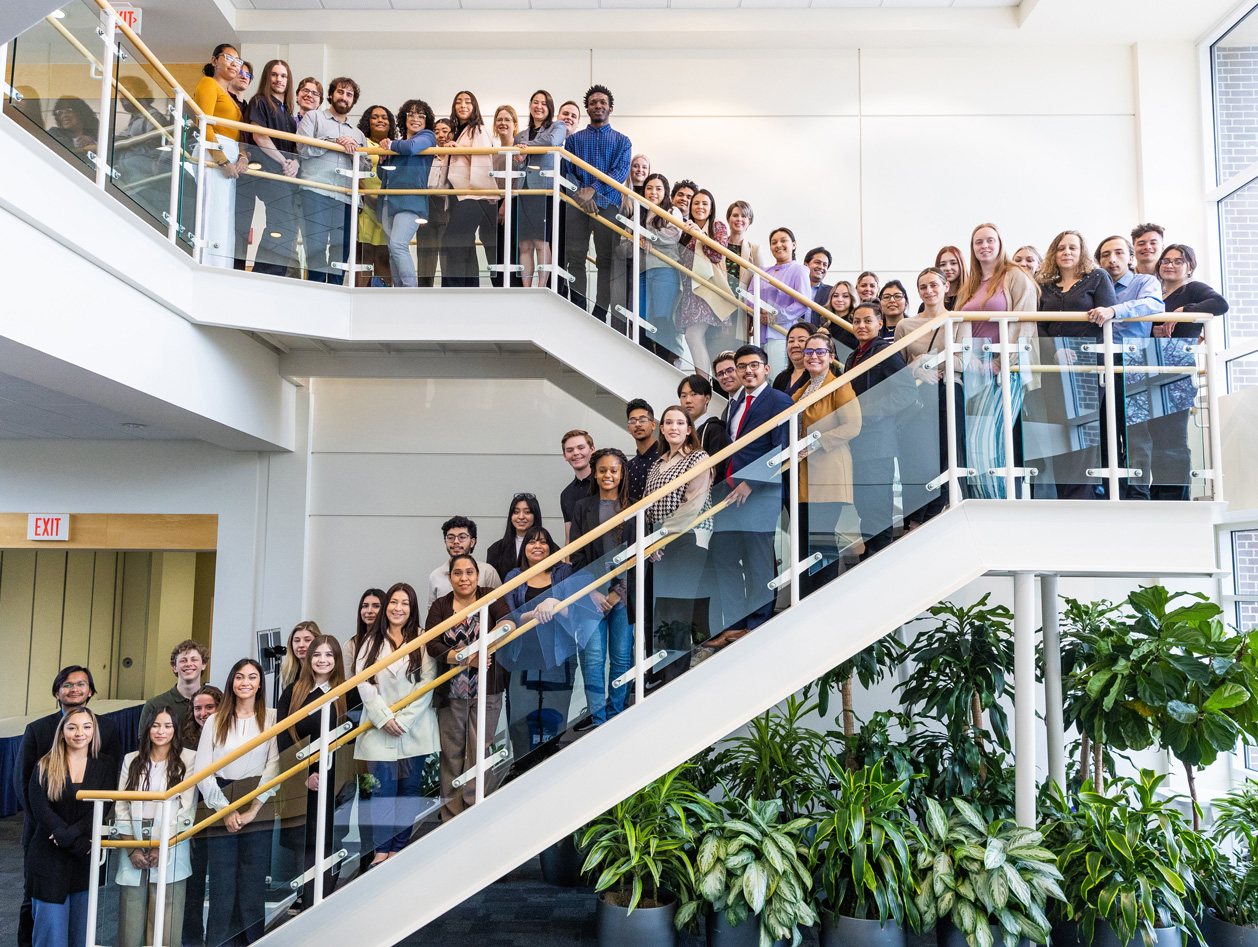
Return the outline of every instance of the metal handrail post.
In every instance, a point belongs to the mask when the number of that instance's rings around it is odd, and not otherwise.
[[[1113,331],[1113,322],[1111,318],[1105,322],[1102,329],[1104,374],[1103,379],[1106,389],[1103,406],[1107,429],[1106,436],[1106,445],[1107,457],[1106,470],[1108,499],[1115,501],[1120,500],[1119,479],[1120,460],[1118,455],[1117,404],[1116,376],[1114,358]]]
[[[1009,319],[999,317],[998,324],[1000,353],[999,370],[1003,419],[1002,429],[1005,451],[1004,477],[1006,486],[1006,499],[1016,499],[1016,480],[1014,468],[1014,456],[1013,411],[1011,387],[1011,373],[1009,369],[1010,350],[1009,339]]]
[[[645,570],[646,566],[645,547],[646,532],[645,523],[645,510],[639,510],[635,515],[636,542],[635,561],[635,590],[636,600],[634,637],[635,700],[640,703],[645,697],[645,640],[648,609],[645,599]]]
[[[193,241],[194,257],[197,263],[204,263],[204,238],[203,234],[205,203],[208,198],[207,190],[205,186],[206,174],[206,160],[208,125],[206,116],[202,114],[199,118],[198,167]]]
[[[1215,502],[1224,502],[1224,477],[1221,420],[1219,407],[1223,381],[1218,362],[1218,331],[1217,320],[1212,318],[1204,324],[1207,395],[1210,453],[1210,467],[1212,474],[1212,494]]]
[[[945,357],[944,370],[947,456],[948,460],[947,479],[949,490],[949,509],[959,506],[961,502],[957,464],[957,413],[955,399],[956,373],[954,363],[956,345],[953,335],[953,328],[959,320],[950,319],[945,323],[944,342],[944,353]]]
[[[90,854],[91,875],[88,887],[88,901],[86,913],[86,934],[84,947],[95,947],[97,919],[99,900],[99,868],[102,850],[101,845],[105,799],[94,799],[93,804],[92,831]]]
[[[360,202],[359,160],[358,154],[350,155],[351,168],[349,233],[344,235],[348,243],[346,254],[345,284],[351,291],[356,283],[357,261],[358,221]]]
[[[552,238],[551,249],[550,289],[558,295],[559,289],[559,262],[562,256],[559,244],[560,236],[561,190],[561,154],[558,150],[552,153],[554,175],[552,181],[553,188],[552,197],[551,234]]]
[[[111,12],[101,11],[102,22],[103,54],[101,60],[101,80],[100,107],[98,125],[96,174],[95,181],[98,188],[104,190],[109,177],[113,117],[112,78],[115,66],[116,30],[116,19]]]
[[[505,155],[503,221],[503,245],[500,257],[502,266],[502,285],[505,289],[511,286],[511,252],[512,240],[511,236],[512,218],[512,188],[514,171],[513,162],[513,152],[499,152]],[[492,286],[492,277],[489,284]]]
[[[182,87],[176,87],[172,119],[171,154],[172,159],[169,195],[168,222],[167,236],[170,243],[176,243],[179,225],[179,203],[180,185],[182,180],[184,123],[183,115],[184,101],[184,93]]]
[[[170,809],[172,801],[178,797],[163,799],[158,809],[160,822],[158,832],[159,841],[156,892],[156,900],[154,908],[154,942],[157,947],[164,947],[166,940],[164,936],[164,929],[166,908],[167,876],[170,855],[169,842]]]
[[[316,837],[316,849],[314,866],[315,874],[313,880],[313,904],[319,904],[324,899],[324,868],[327,852],[327,825],[326,810],[329,787],[329,761],[331,741],[330,736],[331,723],[330,716],[331,703],[325,703],[320,708],[320,724],[319,747]]]
[[[788,514],[789,518],[787,536],[789,551],[787,558],[789,565],[788,574],[790,578],[790,606],[796,606],[800,602],[800,542],[807,537],[801,535],[799,516],[799,485],[800,447],[799,428],[803,412],[796,412],[788,418],[789,461],[788,478]]]
[[[630,294],[632,319],[629,329],[630,336],[636,342],[640,344],[642,339],[642,304],[640,283],[641,269],[641,251],[640,247],[641,233],[640,215],[635,204],[631,209],[633,225],[632,230],[632,261]]]
[[[478,676],[477,680],[475,777],[474,801],[477,805],[484,800],[486,748],[486,705],[488,685],[489,606],[485,605],[480,610],[477,649],[477,664]]]

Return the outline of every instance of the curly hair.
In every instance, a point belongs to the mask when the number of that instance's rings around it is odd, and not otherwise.
[[[1056,283],[1061,275],[1056,257],[1062,241],[1067,235],[1074,235],[1079,240],[1079,260],[1077,266],[1077,276],[1082,277],[1096,269],[1097,265],[1082,234],[1075,230],[1065,230],[1058,234],[1050,244],[1036,276],[1041,283]]]
[[[386,137],[391,140],[398,138],[398,127],[393,113],[386,107],[382,105],[372,105],[364,110],[357,124],[357,128],[368,141],[374,141],[370,127],[370,118],[376,109],[384,109],[389,121],[389,129]]]
[[[424,119],[424,125],[422,130],[434,131],[436,122],[435,115],[431,107],[422,99],[413,98],[405,101],[398,109],[396,113],[399,137],[406,137],[406,117],[414,110],[420,111]]]
[[[600,84],[593,84],[586,92],[583,99],[584,106],[588,108],[590,96],[599,93],[606,95],[608,102],[609,108],[614,108],[614,97],[610,90],[605,86]]]

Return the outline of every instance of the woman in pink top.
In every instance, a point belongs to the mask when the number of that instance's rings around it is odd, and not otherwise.
[[[980,351],[984,342],[995,342],[999,337],[999,323],[994,321],[976,321],[963,324],[959,341],[973,340],[972,359],[965,374],[968,404],[966,441],[969,454],[969,466],[978,470],[978,476],[969,480],[970,495],[979,498],[1003,498],[1005,494],[1003,471],[1005,464],[1004,411],[999,372],[999,356]],[[956,312],[1035,312],[1038,307],[1038,294],[1034,283],[1021,268],[1012,263],[1005,252],[1000,234],[994,224],[983,223],[972,232],[970,268],[957,294]],[[1011,410],[1014,421],[1014,446],[1015,464],[1021,464],[1021,427],[1019,423],[1025,387],[1037,387],[1034,375],[1024,384],[1022,373],[1015,370],[1010,373]],[[1011,324],[1010,342],[1036,336],[1036,324],[1031,321]]]
[[[499,197],[493,196],[457,195],[452,199],[441,256],[442,286],[479,286],[479,265],[475,241],[478,233],[489,265],[496,263],[498,254],[497,223]],[[454,121],[452,146],[457,147],[491,148],[497,143],[485,125],[477,100],[470,91],[457,92],[451,107],[451,116]],[[498,186],[490,174],[493,169],[493,155],[451,155],[446,165],[450,188],[495,191]],[[497,286],[501,278],[494,277]]]

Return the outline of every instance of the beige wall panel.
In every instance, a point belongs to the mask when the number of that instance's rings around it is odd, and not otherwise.
[[[962,48],[862,48],[860,55],[861,79],[861,111],[863,115],[915,115],[920,116],[1134,114],[1135,102],[1132,52],[1129,46],[1106,47],[1059,44],[1052,47]],[[930,140],[917,135],[907,142]]]
[[[36,553],[35,583],[32,616],[31,650],[27,694],[27,714],[49,713],[57,707],[50,690],[51,684],[61,666],[61,640],[66,572],[66,552],[62,550],[42,550]],[[72,662],[65,663],[79,663],[76,657]]]
[[[112,551],[100,551],[95,554],[90,640],[88,650],[88,663],[103,697],[113,698],[113,663],[115,619],[115,589],[119,553]]]
[[[1060,117],[976,117],[960,122],[952,118],[868,118],[864,120],[864,245],[866,262],[871,268],[917,272],[933,262],[939,247],[950,244],[966,248],[973,225],[991,220],[1000,227],[1010,254],[1021,244],[1035,244],[1042,252],[1061,229],[1080,229],[1092,244],[1111,233],[1127,231],[1136,219],[1137,201],[1134,118],[1078,115]],[[1064,148],[1065,141],[1103,142],[1097,149]],[[914,139],[932,142],[928,150],[908,146]]]
[[[26,714],[28,670],[30,657],[31,625],[35,575],[36,555],[34,550],[5,550],[0,551],[0,642],[5,658],[0,664],[0,716],[20,716]]]
[[[191,637],[207,648],[211,647],[216,561],[216,552],[197,552],[196,559],[195,596]]]
[[[120,699],[144,699],[151,695],[145,692],[145,668],[151,563],[152,555],[146,552],[128,552],[123,557],[122,595],[117,674],[118,685],[114,697]]]
[[[858,55],[855,49],[827,51],[799,50],[756,50],[755,61],[789,63],[789,87],[804,94],[783,94],[782,84],[753,69],[751,54],[738,50],[594,50],[592,55],[595,80],[609,87],[615,96],[614,124],[633,137],[632,127],[641,116],[691,117],[696,116],[849,116],[857,114],[859,106]],[[824,88],[824,95],[810,94]],[[745,159],[756,153],[742,152]]]
[[[67,557],[61,642],[62,667],[72,663],[90,667],[90,651],[91,621],[93,606],[95,552],[84,550],[68,550]],[[103,686],[101,679],[91,670],[99,688]]]
[[[193,622],[196,570],[196,554],[189,552],[154,553],[155,566],[152,572],[146,672],[146,692],[152,695],[167,689],[173,683],[169,659],[170,653],[177,644],[191,636]],[[156,563],[160,559],[160,578]],[[155,598],[158,603],[155,609],[152,604]]]

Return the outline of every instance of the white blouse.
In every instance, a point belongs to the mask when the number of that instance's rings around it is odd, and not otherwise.
[[[217,812],[230,804],[217,783],[215,776],[233,780],[260,776],[263,783],[279,775],[279,756],[276,740],[273,738],[260,746],[256,747],[199,783],[198,787],[206,803]],[[260,733],[255,716],[245,719],[237,718],[233,721],[225,742],[221,745],[215,743],[216,713],[210,715],[203,726],[196,754],[195,771],[199,772],[254,738]],[[265,713],[265,724],[268,729],[276,723],[276,711],[269,707]],[[273,795],[278,786],[256,797],[264,801]]]
[[[132,802],[120,799],[115,806],[115,821],[119,833],[135,839],[158,838],[159,830],[154,823],[159,817],[161,803],[156,801]],[[194,785],[172,800],[170,811],[171,820],[168,830],[168,840],[191,826],[194,819],[196,802]],[[185,841],[171,847],[168,857],[167,882],[176,882],[187,878],[191,873],[189,841]],[[116,882],[127,887],[141,884],[142,872],[133,865],[128,856],[130,849],[122,850],[116,874]],[[165,763],[155,764],[150,761],[146,774],[147,778],[140,781],[142,791],[163,792],[167,789]],[[132,751],[124,757],[119,784],[119,790],[126,790],[127,776],[136,753]],[[181,756],[188,777],[196,772],[194,750],[184,749]],[[150,884],[156,884],[156,869],[151,869]],[[146,826],[150,828],[149,835],[144,834]]]

